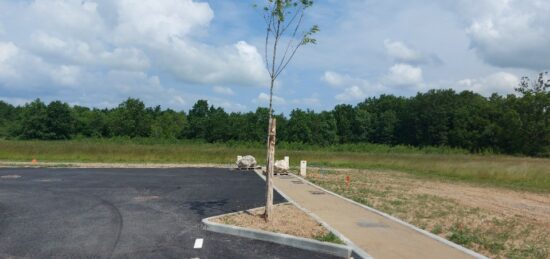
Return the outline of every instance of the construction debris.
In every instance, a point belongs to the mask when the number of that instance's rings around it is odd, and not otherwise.
[[[238,169],[253,169],[255,168],[257,164],[256,159],[252,156],[248,155],[246,156],[240,157],[240,159],[238,159],[236,163]]]
[[[284,160],[279,160],[275,162],[274,167],[274,173],[277,174],[288,174],[289,167],[288,160],[286,159]]]

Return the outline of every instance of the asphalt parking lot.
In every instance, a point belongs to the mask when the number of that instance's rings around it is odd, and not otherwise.
[[[31,169],[18,168],[14,169],[0,169],[0,258],[195,258],[333,258],[325,255],[265,242],[208,232],[201,229],[201,220],[206,217],[262,206],[264,198],[265,183],[255,174],[250,172],[240,172],[223,169]],[[198,238],[204,239],[202,248],[193,248]],[[277,193],[276,202],[285,201]]]

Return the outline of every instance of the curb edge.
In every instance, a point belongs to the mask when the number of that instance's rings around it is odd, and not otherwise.
[[[341,257],[345,258],[349,258],[351,254],[351,248],[347,246],[322,242],[320,241],[290,235],[259,230],[235,226],[228,225],[212,222],[209,220],[211,219],[219,217],[224,215],[220,215],[203,219],[202,221],[205,230],[213,232],[237,236],[279,244],[292,247]]]

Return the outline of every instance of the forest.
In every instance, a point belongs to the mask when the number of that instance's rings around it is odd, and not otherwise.
[[[355,105],[341,104],[328,111],[315,112],[310,110],[293,109],[288,115],[277,114],[277,141],[325,146],[337,144],[358,143],[369,143],[393,145],[406,145],[418,147],[440,146],[464,149],[474,152],[489,152],[507,154],[520,154],[532,156],[550,156],[550,84],[541,75],[538,80],[532,81],[524,78],[516,93],[504,96],[496,94],[486,97],[470,91],[456,92],[452,90],[433,90],[410,97],[387,95],[367,99]],[[65,140],[75,138],[85,138],[140,137],[170,139],[195,139],[210,142],[242,141],[253,142],[263,142],[266,138],[268,115],[268,108],[257,108],[255,112],[229,113],[222,108],[211,105],[205,100],[198,100],[188,112],[146,106],[140,99],[129,98],[116,107],[101,109],[75,106],[59,101],[53,101],[48,104],[39,99],[21,106],[15,106],[0,100],[0,138],[8,139]]]

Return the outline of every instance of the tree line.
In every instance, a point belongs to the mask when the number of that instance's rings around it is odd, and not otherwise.
[[[466,149],[474,152],[489,150],[499,153],[539,156],[549,156],[550,149],[550,82],[542,80],[542,75],[532,83],[525,77],[516,93],[504,96],[495,94],[487,98],[470,91],[456,92],[452,90],[433,90],[410,97],[387,95],[367,99],[355,105],[342,104],[329,111],[315,112],[311,110],[293,109],[287,117],[283,114],[274,115],[277,119],[277,141],[312,144],[321,146],[351,143],[370,143],[394,145],[427,146],[444,146]],[[267,134],[268,108],[258,108],[253,112],[227,112],[222,108],[209,105],[206,100],[198,100],[188,112],[163,109],[159,106],[147,107],[138,99],[129,98],[115,108],[102,109],[73,106],[56,100],[47,104],[38,99],[22,106],[16,106],[0,101],[0,138],[52,140],[61,140],[79,137],[101,138],[122,137],[144,137],[174,139],[198,139],[210,142],[241,141],[264,142]]]

